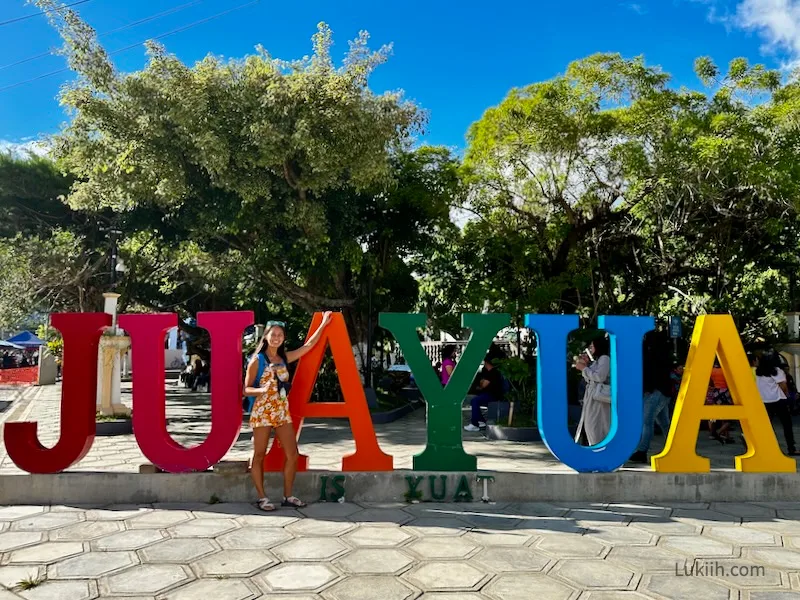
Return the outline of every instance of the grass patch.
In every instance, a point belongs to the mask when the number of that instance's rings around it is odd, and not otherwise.
[[[36,588],[44,582],[46,578],[43,576],[29,576],[29,577],[18,582],[15,587],[17,590],[24,591],[30,590]]]
[[[131,416],[121,414],[119,415],[107,415],[97,412],[96,415],[96,422],[107,422],[121,420],[131,420]]]
[[[214,505],[222,502],[220,498],[215,494],[213,494],[210,498],[209,500],[209,504]]]

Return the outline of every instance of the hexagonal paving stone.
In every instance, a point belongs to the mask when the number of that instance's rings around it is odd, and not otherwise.
[[[32,589],[24,591],[18,592],[21,596],[27,600],[87,600],[97,596],[96,585],[94,582],[80,581],[67,581],[53,582],[47,581]]]
[[[397,574],[405,569],[414,562],[409,556],[398,550],[392,549],[364,549],[353,551],[348,555],[336,561],[336,565],[348,572],[356,574]]]
[[[766,531],[782,535],[800,535],[800,520],[791,520],[777,519],[769,520],[758,519],[751,521],[743,520],[742,527]]]
[[[595,539],[612,546],[621,545],[638,545],[642,546],[653,545],[657,539],[653,535],[640,529],[635,528],[614,526],[601,528],[586,534],[585,537],[589,539]]]
[[[392,577],[370,576],[363,576],[359,577],[350,577],[332,586],[321,594],[326,598],[332,600],[373,600],[378,597],[382,600],[404,600],[414,596],[417,592],[404,584],[400,579]],[[376,594],[377,589],[381,591]]]
[[[545,568],[551,559],[529,548],[505,547],[493,547],[484,549],[477,555],[472,560],[479,565],[486,568],[489,573],[496,573],[522,571],[535,572]]]
[[[574,559],[561,562],[550,574],[556,574],[581,589],[601,588],[612,589],[626,588],[636,583],[636,577],[634,572],[619,565],[601,560]]]
[[[131,595],[135,594],[146,595],[154,595],[168,590],[191,579],[191,575],[183,567],[176,565],[141,565],[126,570],[104,579],[104,585],[111,594]]]
[[[711,510],[737,517],[775,517],[775,509],[751,503],[734,503],[720,502],[711,504]]]
[[[363,525],[355,530],[345,535],[343,539],[351,545],[358,547],[391,547],[398,546],[415,537],[406,532],[408,528],[386,527]]]
[[[649,576],[649,580],[640,589],[649,590],[663,597],[673,600],[696,600],[700,597],[704,600],[728,600],[730,595],[729,588],[702,577],[677,577],[673,574],[657,574]]]
[[[704,530],[703,534],[721,541],[741,546],[755,546],[774,545],[778,544],[777,535],[754,529],[734,526],[726,527],[722,526],[720,527],[712,527]]]
[[[100,538],[91,543],[98,550],[106,551],[117,550],[136,550],[160,541],[165,538],[160,531],[152,529],[138,530],[124,531]]]
[[[21,505],[19,506],[6,506],[0,507],[0,521],[10,521],[21,518],[43,513],[45,512],[45,507],[41,506],[25,506]]]
[[[787,548],[766,548],[757,547],[749,549],[749,557],[754,560],[769,566],[776,568],[796,571],[800,569],[800,552]]]
[[[421,537],[440,536],[454,536],[461,535],[473,527],[461,519],[453,517],[424,517],[413,520],[403,527],[411,530]]]
[[[486,574],[466,562],[428,562],[401,576],[418,588],[428,591],[470,590],[476,587],[486,578]]]
[[[715,578],[732,587],[747,588],[758,588],[781,587],[785,577],[788,586],[788,578],[777,569],[769,568],[751,561],[736,559],[712,559],[708,560],[698,559],[686,567],[682,573],[693,573],[692,568],[701,568],[704,576]]]
[[[689,559],[685,556],[661,547],[650,547],[644,548],[633,546],[621,546],[613,548],[605,560],[626,564],[637,571],[648,572],[669,572],[674,573],[676,568],[682,569]]]
[[[227,579],[223,580],[200,580],[181,587],[163,596],[163,600],[193,600],[204,599],[225,600],[249,600],[260,596],[260,592],[255,591],[246,581],[235,579]]]
[[[276,559],[266,551],[248,550],[224,550],[197,561],[194,565],[198,573],[205,577],[214,577],[218,576],[229,577],[249,577],[277,563]]]
[[[568,600],[575,591],[569,586],[543,574],[515,573],[500,575],[483,588],[483,594],[497,600],[531,600],[533,594],[549,600]]]
[[[590,538],[561,534],[551,534],[541,538],[534,543],[534,547],[538,549],[546,552],[558,558],[571,557],[597,557],[603,555],[607,550],[606,546],[599,542]]]
[[[46,567],[37,565],[26,565],[24,566],[10,566],[0,567],[0,586],[8,588],[12,588],[17,585],[20,581],[28,579],[36,579],[44,576]]]
[[[581,535],[587,530],[571,519],[556,517],[550,517],[534,518],[532,517],[523,519],[519,527],[514,530],[518,533],[523,532],[530,535],[557,534],[564,534],[564,533]]]
[[[582,521],[590,523],[624,523],[630,520],[630,516],[604,510],[586,509],[577,509],[575,510],[570,510],[565,517],[578,521]]]
[[[511,515],[493,514],[478,514],[474,513],[464,515],[460,517],[470,526],[487,530],[492,530],[507,531],[517,529],[523,521],[523,520]]]
[[[347,518],[356,523],[366,523],[392,525],[402,525],[412,520],[413,516],[406,512],[396,509],[389,509],[369,508],[352,514]]]
[[[267,549],[273,547],[291,539],[291,534],[281,528],[251,527],[245,527],[245,528],[224,534],[216,538],[217,543],[224,548],[231,549]]]
[[[797,592],[772,590],[770,591],[753,591],[749,593],[747,600],[797,600],[798,597]]]
[[[465,535],[465,539],[475,543],[479,546],[497,546],[501,547],[506,546],[522,546],[531,541],[534,537],[526,533],[518,532],[508,532],[476,529],[469,532]]]
[[[239,525],[231,519],[196,519],[167,529],[168,533],[174,537],[205,537],[212,538],[229,531],[236,529]]]
[[[202,539],[169,539],[155,544],[141,550],[140,553],[143,562],[159,564],[162,563],[169,563],[186,564],[212,553],[218,551],[218,548],[208,540]]]
[[[258,527],[281,528],[297,522],[302,518],[302,514],[296,511],[288,511],[285,509],[281,509],[280,513],[276,514],[277,511],[266,513],[262,511],[260,515],[247,515],[236,517],[236,521],[241,525],[245,527]]]
[[[293,523],[287,526],[286,529],[296,535],[309,536],[339,536],[357,527],[353,522],[346,520],[319,520],[310,518],[306,518]]]
[[[33,515],[19,519],[12,523],[10,529],[12,531],[45,531],[67,526],[78,522],[80,518],[79,513],[59,512],[54,513],[46,513],[39,515]]]
[[[567,514],[569,509],[563,507],[559,507],[549,503],[541,502],[534,502],[530,503],[513,503],[505,507],[502,511],[506,514],[518,516],[551,517],[561,517]]]
[[[83,553],[83,544],[78,542],[47,542],[37,545],[13,551],[10,556],[10,564],[29,563],[41,563],[43,564],[52,563],[65,558]]]
[[[274,554],[284,561],[305,561],[328,560],[335,558],[349,551],[348,547],[342,543],[339,539],[330,537],[303,537],[288,542],[273,549]]]
[[[51,571],[55,579],[87,579],[96,578],[139,563],[133,552],[89,552],[60,562],[53,566]]]
[[[44,539],[44,534],[40,532],[8,532],[0,534],[0,552],[7,552],[14,549],[32,545],[39,543]]]
[[[675,536],[664,536],[659,543],[663,547],[692,556],[701,557],[728,557],[733,556],[734,550],[733,545],[710,538],[698,536],[693,537]]]
[[[298,511],[307,517],[316,519],[337,518],[345,518],[358,512],[363,510],[361,506],[352,503],[324,502],[318,502],[301,509]]]
[[[700,524],[704,526],[710,526],[724,524],[735,524],[741,522],[741,517],[715,511],[711,510],[697,510],[675,509],[672,514],[673,519],[694,524]]]
[[[332,568],[324,564],[310,564],[291,563],[278,566],[259,576],[258,579],[262,581],[268,589],[278,592],[305,591],[312,591],[320,588],[336,580],[339,576]]]
[[[87,521],[118,521],[130,519],[148,513],[153,512],[153,508],[125,505],[112,505],[103,508],[90,510],[86,512],[86,517]]]
[[[58,541],[87,541],[115,533],[121,530],[123,524],[112,521],[97,521],[95,522],[82,522],[57,530],[51,534],[51,539]]]
[[[439,559],[466,558],[478,550],[478,546],[470,541],[466,539],[458,537],[451,538],[441,537],[432,537],[434,538],[416,540],[404,548],[423,559]]]
[[[702,527],[694,523],[690,523],[669,520],[665,521],[654,519],[641,519],[636,518],[627,526],[643,530],[654,535],[670,535],[674,536],[681,535],[692,536],[700,533]]]
[[[162,510],[147,513],[127,520],[128,526],[131,529],[166,528],[189,520],[193,518],[191,513],[184,511],[173,511]]]

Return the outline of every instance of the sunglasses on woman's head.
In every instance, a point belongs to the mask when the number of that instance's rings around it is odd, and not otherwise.
[[[286,326],[285,322],[281,321],[269,321],[265,327],[270,328],[276,326],[283,327],[285,330]]]

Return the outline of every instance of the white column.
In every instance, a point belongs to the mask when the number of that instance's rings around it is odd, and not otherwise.
[[[176,327],[168,331],[168,348],[172,350],[178,349],[178,328]]]

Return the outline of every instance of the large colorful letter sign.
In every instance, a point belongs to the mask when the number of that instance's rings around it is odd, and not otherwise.
[[[796,461],[784,455],[781,451],[769,418],[752,375],[747,358],[732,317],[728,315],[703,315],[697,319],[682,381],[674,412],[673,421],[663,453],[652,457],[653,468],[660,472],[690,473],[710,471],[710,461],[696,454],[697,435],[701,419],[740,420],[748,449],[746,453],[735,458],[736,470],[748,472],[796,472]],[[704,405],[716,354],[718,358],[734,402],[734,406]]]
[[[5,443],[10,458],[22,470],[36,474],[58,473],[78,462],[87,454],[94,440],[96,425],[97,356],[102,328],[111,325],[111,316],[104,313],[78,313],[74,314],[52,314],[51,324],[63,334],[63,383],[61,403],[61,435],[56,445],[50,449],[46,448],[39,442],[37,434],[38,425],[34,422],[6,423],[4,430]]]
[[[127,331],[131,338],[133,369],[133,426],[137,441],[143,453],[154,465],[167,472],[204,471],[218,462],[231,450],[239,435],[242,419],[241,399],[242,395],[242,338],[244,329],[254,322],[252,311],[198,313],[198,326],[208,330],[211,341],[211,430],[206,440],[189,449],[174,441],[166,427],[166,401],[164,383],[165,362],[164,342],[167,331],[177,325],[177,314],[142,314],[122,315],[119,319],[120,326]]]
[[[393,457],[384,453],[378,445],[363,387],[361,382],[343,315],[334,312],[332,320],[323,332],[323,339],[299,361],[289,396],[290,411],[298,440],[305,418],[348,418],[355,443],[355,452],[342,458],[342,471],[393,471]],[[309,402],[328,344],[330,347],[345,402]],[[283,470],[285,455],[276,438],[263,463],[266,471]],[[315,313],[308,336],[318,328],[322,321],[322,313]],[[299,455],[298,470],[305,472],[308,468],[308,456]]]
[[[538,342],[538,425],[542,438],[549,449],[560,461],[579,472],[610,472],[622,466],[635,451],[641,437],[643,413],[642,346],[644,335],[654,328],[654,318],[648,317],[599,316],[599,327],[607,331],[611,342],[611,427],[606,439],[598,445],[584,448],[575,443],[568,430],[567,405],[566,341],[570,332],[577,329],[579,324],[578,315],[543,315],[527,314],[526,325],[536,333]]]
[[[479,367],[485,356],[495,335],[510,323],[510,314],[462,314],[462,326],[472,331],[469,341],[447,385],[443,388],[432,367],[431,362],[421,345],[416,329],[426,327],[427,315],[421,314],[381,313],[379,319],[380,326],[390,331],[400,346],[427,405],[427,443],[425,449],[413,458],[413,469],[431,471],[473,471],[477,469],[477,458],[464,452],[462,441],[462,405]]]

